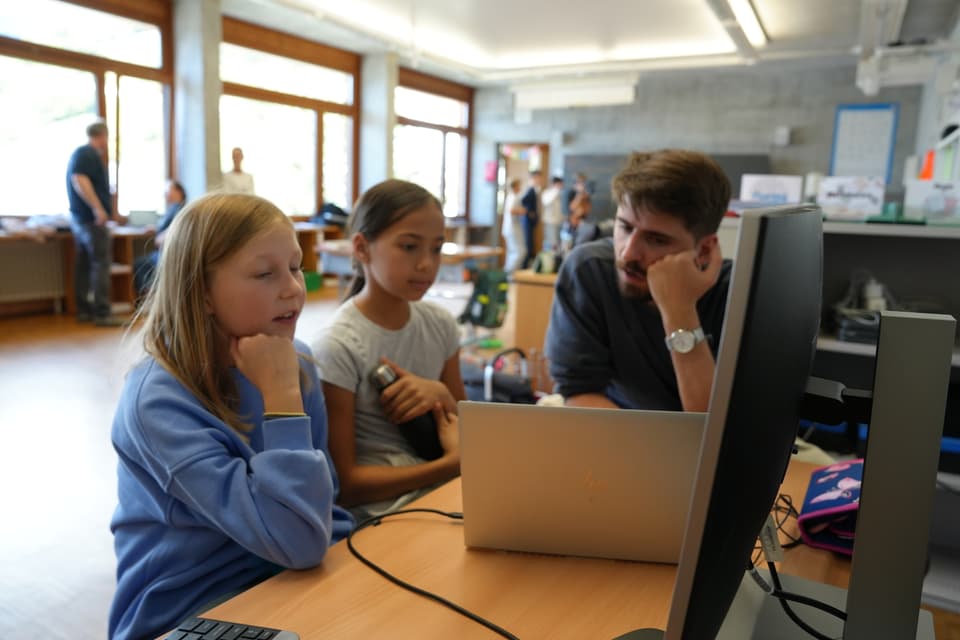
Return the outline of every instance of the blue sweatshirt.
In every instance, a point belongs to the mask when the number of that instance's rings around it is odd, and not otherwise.
[[[339,486],[327,449],[327,426],[322,391],[313,366],[305,367],[310,381],[302,391],[307,417],[277,418],[264,422],[262,397],[257,388],[236,370],[240,418],[254,426],[248,443],[207,409],[156,361],[150,357],[129,373],[113,423],[112,440],[119,457],[118,505],[111,523],[118,562],[117,585],[109,620],[110,637],[120,640],[156,637],[211,601],[244,589],[286,568],[305,569],[320,564],[329,545],[346,536],[354,524],[348,512],[334,505]],[[298,341],[296,349],[309,355],[309,348]]]

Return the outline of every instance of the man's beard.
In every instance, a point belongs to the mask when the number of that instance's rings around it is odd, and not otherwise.
[[[623,270],[627,270],[646,279],[647,274],[645,269],[636,262],[625,262],[618,259],[616,262],[618,289],[623,297],[642,302],[652,302],[652,298],[648,286],[639,287],[626,282],[624,278]]]

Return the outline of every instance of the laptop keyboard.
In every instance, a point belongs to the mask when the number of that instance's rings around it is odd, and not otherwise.
[[[281,632],[277,629],[267,628],[196,617],[192,617],[180,623],[174,631],[166,636],[165,640],[274,640]],[[285,637],[290,637],[288,631]]]

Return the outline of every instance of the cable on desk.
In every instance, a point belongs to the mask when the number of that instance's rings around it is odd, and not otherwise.
[[[781,548],[788,549],[798,546],[803,543],[801,538],[790,533],[786,526],[791,519],[795,520],[799,515],[790,495],[786,494],[779,494],[774,506],[771,511],[774,517],[777,530],[787,541],[781,540]],[[752,565],[758,565],[762,554],[761,548],[758,543],[754,549],[754,554],[752,560]]]
[[[786,615],[800,628],[817,640],[836,640],[826,635],[821,633],[805,622],[790,607],[789,602],[795,602],[815,608],[830,614],[842,620],[846,620],[846,613],[832,606],[809,597],[783,591],[777,570],[773,562],[767,562],[768,567],[773,585],[773,591],[770,595],[778,599]]]
[[[355,547],[353,543],[353,538],[356,533],[372,526],[379,526],[384,519],[396,516],[414,513],[429,513],[456,520],[463,520],[463,513],[445,512],[440,510],[427,508],[412,508],[395,511],[370,518],[360,523],[347,537],[347,546],[352,555],[368,567],[383,577],[406,590],[435,601],[444,606],[510,640],[520,640],[515,635],[484,618],[436,594],[415,586],[396,577],[374,563],[361,554]]]

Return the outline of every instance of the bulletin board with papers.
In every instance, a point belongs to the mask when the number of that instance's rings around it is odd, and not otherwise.
[[[899,105],[895,103],[876,103],[872,104],[853,104],[837,105],[829,175],[838,176],[883,176],[887,184],[891,183],[898,119]]]

